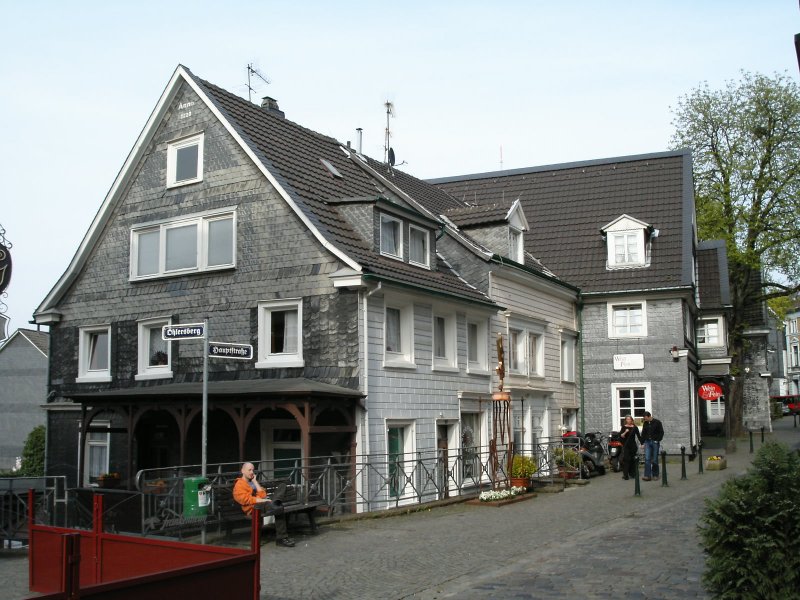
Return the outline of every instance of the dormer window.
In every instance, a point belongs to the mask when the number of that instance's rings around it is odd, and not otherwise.
[[[409,262],[418,266],[429,267],[430,262],[429,255],[429,231],[410,224],[409,229]]]
[[[508,235],[509,244],[508,257],[512,260],[518,263],[524,263],[523,258],[523,246],[522,231],[519,230],[513,227],[509,227],[509,237]]]
[[[601,229],[607,245],[607,269],[617,269],[640,268],[650,266],[650,255],[648,243],[648,234],[654,229],[649,225],[627,215],[623,215]]]
[[[203,181],[203,161],[204,137],[202,133],[181,140],[169,143],[167,149],[167,187],[175,187]]]
[[[380,244],[381,254],[397,258],[402,259],[403,255],[403,246],[402,221],[389,215],[382,214],[380,218]]]

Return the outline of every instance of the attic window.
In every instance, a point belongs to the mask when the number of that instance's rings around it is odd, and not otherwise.
[[[646,237],[646,232],[652,230],[652,226],[627,215],[623,215],[600,230],[605,238],[607,250],[607,268],[612,270],[619,269],[640,268],[650,266],[650,244]]]
[[[203,163],[204,137],[202,133],[182,140],[169,143],[167,149],[167,187],[175,187],[203,181]]]
[[[326,159],[320,158],[320,160],[323,165],[330,173],[334,177],[339,178],[343,177],[341,173],[328,161]]]

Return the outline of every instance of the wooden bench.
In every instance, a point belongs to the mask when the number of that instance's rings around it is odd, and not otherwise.
[[[258,481],[268,494],[268,498],[273,499],[279,491],[283,490],[280,507],[277,509],[270,503],[263,505],[262,514],[266,516],[273,516],[281,510],[288,520],[291,516],[304,513],[307,517],[312,533],[317,531],[315,512],[326,503],[317,497],[305,497],[302,486],[291,483],[289,479]],[[249,518],[242,509],[241,505],[234,500],[232,492],[237,477],[225,478],[218,478],[211,488],[213,520],[226,529],[226,536],[230,537],[234,529],[244,527],[249,527]]]

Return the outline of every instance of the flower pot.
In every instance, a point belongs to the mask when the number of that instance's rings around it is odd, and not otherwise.
[[[120,479],[116,477],[98,477],[97,482],[99,487],[108,489],[111,488],[117,488],[120,482]]]
[[[706,459],[704,467],[706,471],[707,470],[711,471],[718,470],[722,470],[727,468],[727,462],[725,458],[718,460],[714,460]]]
[[[511,477],[510,482],[512,487],[519,487],[526,488],[530,487],[530,479],[523,477]]]

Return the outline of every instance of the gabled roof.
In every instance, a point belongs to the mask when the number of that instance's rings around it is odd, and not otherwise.
[[[171,102],[187,84],[210,109],[267,179],[320,243],[350,269],[363,275],[365,279],[375,279],[494,306],[488,297],[466,283],[443,262],[436,271],[424,269],[382,256],[369,241],[362,239],[339,212],[336,201],[346,198],[377,198],[386,192],[386,186],[357,162],[367,160],[355,157],[352,152],[334,139],[301,126],[197,77],[183,66],[178,66],[104,201],[68,268],[34,313],[44,322],[56,311],[60,299],[77,277],[102,233],[135,170],[135,166],[146,151],[159,124],[167,113]],[[443,205],[450,202],[446,194],[435,190]],[[334,167],[341,177],[335,176],[323,161]]]
[[[719,310],[731,306],[729,279],[726,247],[724,240],[698,242],[697,252],[699,307],[702,311]]]
[[[690,151],[685,150],[667,152],[434,179],[428,181],[457,198],[468,198],[471,203],[491,205],[502,197],[520,198],[531,229],[525,237],[526,250],[538,258],[562,279],[581,288],[583,294],[642,291],[691,287],[693,283],[694,205]],[[652,241],[652,262],[647,268],[608,271],[606,267],[606,244],[599,229],[626,214],[657,229],[660,235]]]
[[[48,333],[35,330],[25,329],[18,329],[6,340],[0,345],[0,352],[4,349],[17,337],[24,339],[42,353],[44,357],[48,357],[49,347],[49,335]]]

